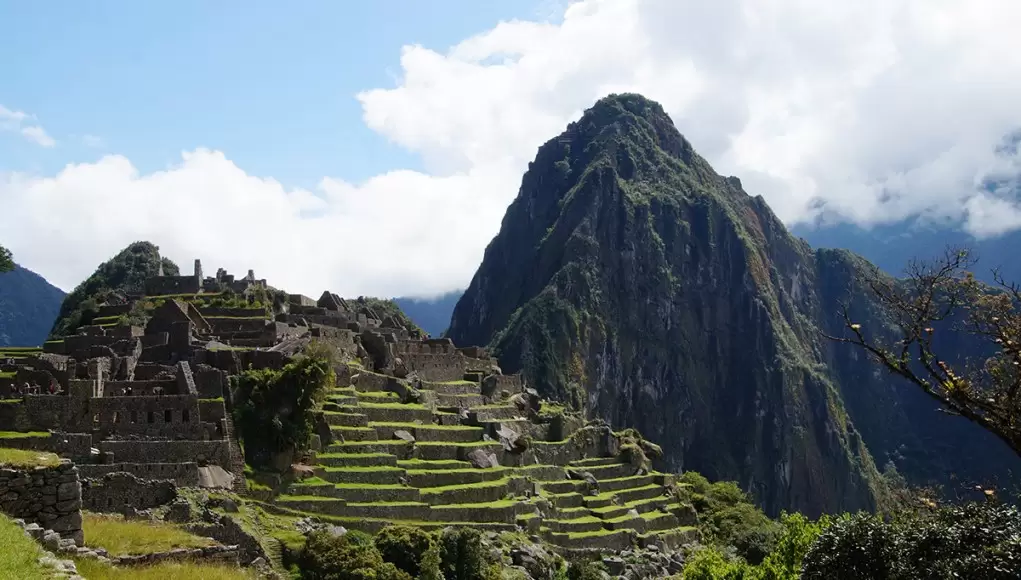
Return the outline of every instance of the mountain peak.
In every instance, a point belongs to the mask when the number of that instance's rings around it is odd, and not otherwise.
[[[641,147],[655,146],[677,159],[688,163],[694,154],[692,146],[681,134],[661,104],[636,93],[615,93],[602,98],[585,111],[581,119],[569,125],[565,133],[557,139],[562,142],[573,135],[577,135],[592,141],[611,139],[615,141],[627,140]]]

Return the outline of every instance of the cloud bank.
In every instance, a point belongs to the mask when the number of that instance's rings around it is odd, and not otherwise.
[[[149,239],[186,268],[193,256],[240,273],[250,268],[279,286],[313,295],[327,288],[346,295],[431,295],[466,286],[539,144],[556,135],[594,101],[610,92],[635,91],[661,102],[693,145],[722,173],[740,176],[749,193],[762,194],[785,223],[848,221],[860,224],[890,223],[913,216],[958,220],[975,235],[994,235],[1021,227],[1015,187],[1021,163],[1016,147],[1002,147],[1003,139],[1021,127],[1021,50],[1014,29],[1021,18],[1021,5],[1013,0],[863,0],[856,2],[789,0],[586,0],[570,4],[558,22],[505,21],[444,51],[408,45],[401,52],[401,78],[395,87],[370,89],[358,95],[365,123],[377,133],[422,156],[427,172],[396,170],[357,184],[327,175],[313,191],[295,189],[234,166],[227,152],[200,150],[184,153],[178,166],[141,176],[126,155],[107,155],[94,163],[71,165],[53,176],[14,174],[0,176],[0,230],[19,261],[67,290],[88,274],[97,264],[134,239]]]
[[[29,122],[34,121],[35,117],[22,111],[17,111],[8,109],[0,104],[0,131],[5,131],[16,132],[26,139],[35,143],[40,146],[49,148],[56,146],[56,141],[46,133],[42,126],[29,124]]]

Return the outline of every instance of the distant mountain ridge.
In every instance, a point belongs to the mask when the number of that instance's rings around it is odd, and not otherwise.
[[[421,328],[433,337],[440,337],[448,328],[453,310],[459,298],[463,295],[463,290],[454,290],[437,297],[428,299],[407,297],[398,297],[393,299],[407,316]]]
[[[45,341],[65,295],[63,291],[49,283],[41,276],[23,267],[16,265],[14,271],[0,274],[0,346],[37,346]]]

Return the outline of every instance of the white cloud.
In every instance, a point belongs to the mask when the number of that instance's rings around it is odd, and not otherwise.
[[[103,139],[94,135],[86,134],[81,137],[82,142],[86,147],[96,148],[100,148],[104,146],[104,142]]]
[[[35,117],[22,111],[16,111],[8,109],[0,104],[0,131],[10,131],[19,133],[27,139],[43,147],[50,148],[56,146],[56,141],[46,133],[42,127],[37,125],[26,125],[24,122],[34,120]]]
[[[169,170],[140,176],[125,157],[108,156],[95,163],[73,166],[52,177],[10,175],[0,181],[0,195],[5,205],[0,230],[23,261],[66,287],[87,275],[96,264],[133,239],[151,239],[184,265],[194,257],[241,272],[250,267],[286,288],[314,294],[327,287],[344,294],[437,293],[467,284],[538,146],[607,92],[637,91],[661,102],[693,145],[723,174],[739,175],[750,194],[762,194],[786,223],[825,218],[877,224],[917,214],[960,219],[976,234],[992,235],[1021,226],[1021,215],[1010,187],[988,187],[987,178],[1021,168],[1017,153],[994,152],[1003,137],[1021,126],[1021,46],[1014,29],[1021,18],[1021,4],[1011,0],[863,0],[856,2],[793,0],[587,0],[571,4],[557,23],[508,21],[441,52],[418,46],[403,47],[398,84],[358,94],[368,126],[425,159],[428,173],[394,171],[355,185],[327,176],[314,192],[289,189],[270,179],[250,176],[218,152],[194,151]]]

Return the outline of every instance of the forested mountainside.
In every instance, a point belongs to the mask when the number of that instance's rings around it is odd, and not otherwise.
[[[15,266],[11,272],[0,273],[0,346],[29,346],[40,345],[46,338],[64,297],[64,292],[49,283],[39,275],[20,266]]]
[[[607,96],[538,151],[473,280],[454,310],[448,335],[458,344],[492,345],[506,372],[522,371],[530,383],[554,397],[567,399],[618,426],[633,426],[664,447],[666,469],[694,469],[713,479],[735,479],[755,494],[769,513],[791,508],[812,514],[874,507],[883,496],[880,472],[890,461],[914,482],[945,479],[951,474],[989,478],[1017,465],[1017,459],[989,434],[935,411],[935,404],[916,391],[899,385],[855,350],[825,340],[821,333],[841,333],[840,302],[850,300],[861,323],[881,328],[886,322],[864,291],[851,283],[870,265],[849,251],[815,250],[789,233],[760,196],[747,195],[737,177],[720,177],[681,134],[659,104],[634,94]]]

